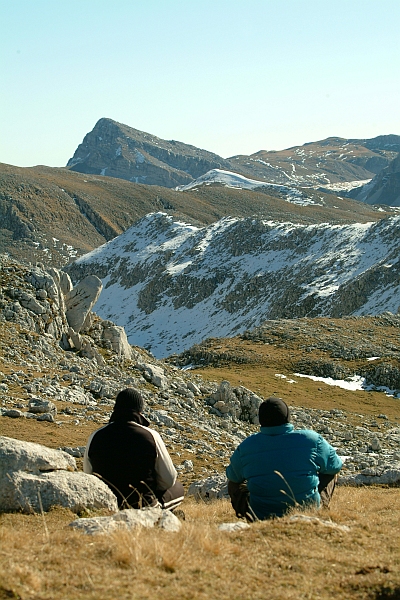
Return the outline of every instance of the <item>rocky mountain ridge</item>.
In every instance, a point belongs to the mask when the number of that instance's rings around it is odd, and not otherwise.
[[[375,223],[341,225],[280,223],[253,218],[243,219],[228,217],[202,229],[176,220],[162,212],[145,217],[116,239],[77,260],[68,270],[75,281],[90,273],[96,274],[103,282],[104,289],[95,309],[102,318],[113,320],[125,328],[130,342],[148,348],[158,357],[178,352],[208,337],[227,337],[260,325],[267,319],[303,317],[379,314],[386,310],[397,314],[400,302],[400,216],[390,217]]]
[[[67,168],[84,173],[104,175],[126,179],[133,182],[172,187],[187,184],[212,169],[233,171],[248,177],[272,183],[297,185],[303,187],[319,187],[341,182],[351,182],[370,179],[388,165],[400,150],[400,136],[394,135],[379,136],[375,138],[358,140],[333,137],[280,151],[261,150],[251,155],[240,155],[225,159],[212,153],[181,142],[163,140],[151,134],[140,131],[107,118],[102,118],[96,124],[92,131],[87,134],[67,164]]]

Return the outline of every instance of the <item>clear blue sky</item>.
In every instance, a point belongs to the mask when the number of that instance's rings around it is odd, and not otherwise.
[[[0,108],[0,162],[23,166],[42,164],[64,166],[86,134],[101,117],[107,117],[166,139],[174,139],[216,152],[224,157],[266,149],[280,149],[331,136],[367,138],[390,133],[400,134],[400,0],[112,0],[0,0],[1,103]]]

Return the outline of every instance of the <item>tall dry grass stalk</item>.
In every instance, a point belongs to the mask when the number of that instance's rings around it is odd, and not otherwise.
[[[0,518],[0,598],[19,598],[23,600],[53,600],[164,599],[205,600],[215,599],[317,599],[345,598],[393,600],[400,597],[400,490],[392,488],[338,488],[330,510],[310,510],[305,514],[319,519],[304,521],[291,520],[290,515],[280,519],[255,523],[248,529],[233,534],[218,531],[219,523],[237,520],[227,500],[206,503],[187,500],[185,504],[186,519],[179,533],[140,529],[90,537],[67,527],[76,516],[66,509],[55,509],[42,515],[2,514]],[[349,531],[338,529],[335,525],[347,525]]]

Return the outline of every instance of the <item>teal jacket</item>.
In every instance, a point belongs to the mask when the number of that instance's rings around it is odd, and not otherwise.
[[[234,452],[226,471],[228,479],[237,483],[247,482],[250,506],[259,519],[264,519],[274,515],[281,516],[294,504],[311,504],[320,505],[319,484],[318,474],[336,474],[341,470],[342,462],[335,450],[320,434],[310,430],[295,430],[291,423],[273,427],[261,427],[260,432],[245,439]]]

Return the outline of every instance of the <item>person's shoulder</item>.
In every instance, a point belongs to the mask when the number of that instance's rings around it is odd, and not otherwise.
[[[291,433],[291,435],[295,435],[306,438],[310,440],[318,441],[323,438],[322,437],[319,433],[313,430],[305,429],[300,429],[298,430],[294,429]]]
[[[259,432],[255,432],[247,437],[239,444],[238,448],[243,449],[244,447],[244,449],[258,443],[258,441],[262,439],[263,435]]]

